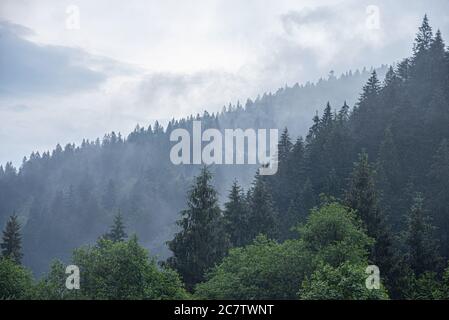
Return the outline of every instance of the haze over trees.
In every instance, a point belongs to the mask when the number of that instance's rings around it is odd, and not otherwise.
[[[426,16],[416,36],[412,56],[389,68],[384,77],[372,70],[353,108],[341,97],[339,104],[322,102],[323,112],[314,116],[308,133],[293,125],[284,130],[279,141],[279,170],[275,176],[260,176],[254,167],[239,168],[174,166],[168,162],[170,130],[178,127],[191,129],[193,119],[201,119],[204,129],[211,128],[279,126],[281,118],[289,118],[292,124],[296,119],[290,103],[276,103],[287,98],[301,106],[307,94],[326,84],[336,89],[347,80],[330,79],[314,86],[286,88],[245,105],[228,108],[221,113],[171,121],[165,129],[157,123],[149,129],[138,128],[125,139],[113,132],[100,141],[84,142],[82,146],[57,147],[52,153],[34,154],[17,170],[10,164],[0,168],[0,224],[5,225],[0,264],[1,297],[36,298],[170,299],[192,297],[217,299],[449,299],[449,196],[449,56],[440,31],[434,32]],[[66,292],[61,286],[63,263],[54,263],[48,272],[50,258],[62,258],[69,262],[70,252],[84,275],[80,292]],[[169,251],[161,268],[132,235],[127,241],[127,233],[143,235],[141,242],[162,245],[168,240]],[[368,290],[365,285],[367,265],[377,265],[381,273],[381,287],[377,290]],[[46,275],[37,282],[19,262],[23,252],[23,263],[38,271],[46,270]],[[12,215],[15,210],[23,223],[21,229]],[[111,273],[103,272],[110,265],[118,266]],[[23,236],[23,250],[19,243]]]

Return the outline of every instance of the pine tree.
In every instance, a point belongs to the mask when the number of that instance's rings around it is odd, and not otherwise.
[[[414,198],[412,206],[407,221],[407,227],[405,235],[405,241],[407,248],[407,260],[410,267],[414,272],[418,276],[427,271],[438,271],[439,258],[437,257],[438,247],[432,235],[434,228],[430,222],[430,218],[425,212],[423,204],[424,199],[421,193],[417,193]]]
[[[249,228],[248,233],[251,240],[255,239],[259,234],[263,234],[272,239],[276,239],[278,235],[278,224],[277,215],[273,205],[272,197],[267,187],[264,177],[257,173],[251,189],[248,195],[249,208],[250,212],[249,217]]]
[[[449,199],[447,195],[449,194],[449,142],[445,138],[441,143],[434,157],[428,177],[431,179],[432,183],[429,192],[430,203],[434,220],[439,227],[437,231],[442,249],[442,253],[445,257],[449,257]]]
[[[356,150],[361,150],[363,147],[369,155],[375,155],[378,151],[378,140],[382,138],[384,127],[383,115],[382,110],[378,107],[381,101],[380,97],[381,87],[380,81],[378,79],[376,71],[374,70],[364,87],[361,95],[353,113],[354,137],[356,141]]]
[[[432,89],[444,91],[445,87],[447,89],[449,77],[448,72],[449,68],[449,64],[446,58],[445,44],[443,40],[442,35],[439,29],[431,43],[429,50],[429,58],[430,62],[429,71],[430,80],[429,81]]]
[[[278,158],[279,164],[284,163],[286,162],[289,155],[292,149],[293,145],[290,138],[289,133],[287,128],[284,128],[284,129],[281,135],[278,145]]]
[[[433,34],[431,26],[430,26],[428,18],[426,13],[423,19],[422,23],[416,36],[413,50],[415,57],[421,54],[430,48],[430,46],[432,42]]]
[[[2,256],[9,258],[19,264],[21,263],[22,256],[23,256],[21,251],[22,247],[21,243],[22,241],[20,231],[21,227],[17,217],[14,213],[9,219],[3,232],[2,242],[0,246],[2,250]]]
[[[393,198],[400,189],[400,177],[398,176],[400,172],[400,166],[399,157],[393,135],[390,128],[387,128],[385,132],[383,140],[380,147],[378,163],[377,163],[380,189],[383,190],[385,199],[382,199],[390,203],[394,200]]]
[[[380,81],[379,81],[377,76],[377,72],[374,70],[371,75],[366,84],[364,85],[359,104],[363,103],[364,101],[378,96],[379,93],[381,88]]]
[[[395,264],[395,256],[392,249],[392,243],[391,232],[387,226],[385,217],[378,204],[378,196],[375,184],[375,174],[373,169],[368,160],[368,155],[364,152],[359,155],[359,160],[355,163],[346,197],[346,204],[357,212],[367,230],[367,234],[375,239],[376,241],[370,256],[371,260],[381,268],[384,274],[388,277]]]
[[[110,230],[105,236],[105,238],[114,242],[120,242],[124,241],[127,237],[127,235],[125,231],[125,227],[123,222],[123,218],[121,214],[121,213],[120,209],[117,214],[118,215],[115,215],[113,224],[110,229]]]
[[[249,227],[248,222],[248,207],[245,196],[242,189],[238,184],[237,181],[234,181],[232,186],[228,197],[228,201],[224,204],[225,208],[224,213],[224,220],[226,231],[230,238],[231,245],[235,247],[241,247],[249,243],[251,239],[249,239],[247,231]]]
[[[287,215],[287,211],[289,207],[290,201],[293,195],[292,183],[291,176],[290,177],[292,166],[294,165],[291,161],[291,157],[293,146],[287,128],[285,128],[280,138],[278,145],[278,172],[274,175],[266,179],[267,185],[267,189],[270,191],[273,198],[273,204],[281,215]],[[282,218],[286,220],[286,217]]]
[[[350,107],[348,106],[346,101],[344,101],[344,104],[340,110],[338,114],[337,119],[338,120],[341,122],[344,122],[349,120],[350,111]]]
[[[220,209],[218,205],[217,193],[211,184],[212,175],[206,167],[203,167],[199,175],[196,177],[195,182],[188,194],[187,208],[181,212],[181,219],[177,222],[181,229],[175,236],[173,240],[169,241],[168,245],[173,254],[167,261],[169,265],[178,271],[183,278],[188,289],[191,291],[196,283],[203,281],[206,272],[224,257],[229,246],[229,240],[225,232],[223,225],[223,220]]]
[[[378,226],[380,222],[377,194],[374,182],[374,172],[368,161],[368,155],[364,152],[359,155],[358,162],[354,163],[354,168],[351,176],[349,188],[346,195],[346,202],[348,206],[357,211],[361,219],[367,227],[368,235],[372,236],[376,234]]]
[[[332,110],[331,106],[329,102],[327,102],[323,115],[320,121],[322,129],[323,128],[329,128],[333,120]]]

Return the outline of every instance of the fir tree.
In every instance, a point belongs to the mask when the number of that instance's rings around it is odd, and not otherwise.
[[[228,201],[224,204],[225,208],[224,213],[224,220],[226,231],[229,235],[232,246],[237,247],[241,247],[249,243],[251,239],[249,239],[247,231],[249,227],[248,222],[248,207],[245,196],[242,189],[238,184],[237,181],[234,181],[232,186],[228,197]]]
[[[367,82],[363,88],[359,104],[363,103],[366,100],[376,97],[379,93],[381,88],[380,83],[377,76],[377,72],[374,70],[371,75]]]
[[[117,214],[114,218],[113,224],[110,229],[110,230],[105,236],[105,238],[114,242],[124,242],[127,237],[127,235],[125,231],[125,227],[123,222],[123,218],[121,214],[121,213],[120,209]]]
[[[429,218],[424,209],[423,203],[424,199],[421,193],[417,193],[414,198],[412,206],[407,221],[407,227],[405,235],[405,241],[407,248],[407,260],[411,269],[414,271],[415,275],[419,276],[427,271],[438,271],[438,267],[439,259],[437,255],[438,249],[437,245],[432,235],[434,228],[431,224]]]
[[[395,256],[392,249],[392,241],[391,232],[387,226],[385,217],[378,204],[378,196],[375,184],[375,174],[373,169],[368,160],[368,155],[365,153],[360,153],[358,162],[355,163],[346,197],[346,204],[351,208],[357,211],[359,216],[366,227],[368,235],[374,238],[376,241],[370,256],[371,260],[381,268],[384,274],[388,277],[395,264]]]
[[[17,217],[14,213],[9,219],[3,232],[1,247],[2,251],[2,256],[8,258],[12,259],[14,261],[19,264],[21,263],[22,255],[21,251],[22,247],[21,243],[22,241],[20,231],[21,227]]]
[[[428,175],[432,182],[429,192],[431,207],[434,220],[438,226],[437,234],[439,235],[440,243],[442,248],[442,252],[445,257],[449,257],[449,199],[447,195],[449,194],[449,145],[448,140],[444,139],[441,143],[433,159],[430,171]]]
[[[425,15],[423,19],[422,23],[416,36],[414,45],[413,50],[415,57],[421,54],[430,48],[430,46],[432,42],[433,34],[427,15]]]
[[[178,271],[183,278],[188,289],[192,290],[195,284],[202,281],[206,272],[223,258],[226,253],[229,246],[229,241],[227,236],[223,227],[223,220],[220,209],[218,205],[217,193],[211,184],[212,176],[209,170],[204,166],[188,194],[187,208],[181,212],[181,219],[177,222],[181,229],[175,236],[173,240],[169,241],[168,245],[173,254],[167,261],[169,265]]]
[[[251,190],[248,195],[248,200],[250,208],[249,223],[249,228],[248,232],[251,240],[258,236],[259,234],[263,234],[272,239],[275,239],[278,235],[278,224],[277,215],[273,207],[273,203],[271,195],[267,188],[264,178],[257,173]]]

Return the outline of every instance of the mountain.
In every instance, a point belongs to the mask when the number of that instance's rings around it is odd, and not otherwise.
[[[66,259],[73,248],[93,241],[106,230],[117,210],[121,210],[129,227],[152,252],[164,258],[169,254],[165,245],[176,230],[174,222],[184,203],[186,190],[199,166],[173,166],[169,159],[170,147],[174,144],[169,141],[169,133],[176,128],[190,128],[193,120],[201,120],[203,128],[283,128],[287,126],[296,135],[304,134],[312,122],[312,115],[328,101],[339,107],[345,101],[353,104],[357,99],[358,93],[371,73],[365,69],[363,71],[349,72],[338,77],[331,75],[327,80],[321,79],[315,84],[311,83],[282,88],[275,93],[266,93],[252,101],[248,99],[244,107],[239,103],[224,107],[222,113],[198,115],[171,121],[165,129],[157,123],[147,128],[138,127],[125,138],[113,132],[105,135],[101,140],[85,141],[80,145],[68,144],[64,148],[59,145],[50,152],[33,152],[17,170],[10,162],[0,169],[0,226],[4,225],[11,214],[16,211],[24,227],[24,263],[38,273],[45,271],[50,260],[56,258]],[[247,187],[258,167],[249,165],[219,167],[215,168],[216,182],[221,198],[225,195],[232,181],[236,178]],[[386,72],[386,66],[377,70],[381,74]]]

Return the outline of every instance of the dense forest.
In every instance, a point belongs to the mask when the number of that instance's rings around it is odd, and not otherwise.
[[[10,163],[0,169],[0,223],[5,226],[1,245],[3,257],[0,261],[0,296],[6,298],[59,299],[350,299],[449,299],[449,56],[440,31],[434,32],[426,16],[415,38],[412,56],[387,69],[383,79],[376,70],[372,71],[353,107],[350,96],[323,104],[324,110],[315,116],[306,136],[296,138],[301,132],[302,121],[293,107],[282,109],[282,101],[291,106],[295,100],[317,106],[312,98],[300,98],[301,93],[319,96],[318,86],[344,87],[346,82],[363,77],[361,73],[323,81],[319,84],[282,89],[274,95],[268,94],[259,99],[227,108],[221,113],[171,121],[165,129],[158,124],[148,129],[138,128],[125,139],[113,133],[101,140],[56,148],[52,153],[32,154],[17,171]],[[190,128],[193,119],[201,119],[204,128],[280,126],[282,119],[289,119],[279,141],[278,150],[279,170],[275,176],[260,176],[254,167],[235,168],[174,166],[167,161],[170,147],[168,135],[175,128]],[[66,290],[64,263],[58,260],[53,262],[41,278],[34,278],[25,266],[30,262],[39,273],[50,258],[44,251],[79,266],[81,273],[81,290]],[[163,246],[166,239],[170,254],[159,264],[139,243],[153,242]],[[379,266],[381,287],[370,291],[365,285],[367,265]],[[310,117],[315,110],[309,105]]]
[[[51,152],[35,152],[23,160],[21,167],[17,169],[10,163],[0,168],[0,227],[4,226],[9,216],[16,212],[23,226],[24,244],[24,264],[32,269],[37,276],[45,272],[52,259],[57,258],[67,261],[73,249],[92,242],[105,231],[119,208],[122,212],[130,229],[137,234],[141,242],[154,254],[165,260],[170,254],[164,242],[171,239],[176,231],[177,214],[184,206],[186,190],[201,166],[176,166],[171,163],[169,156],[173,144],[169,140],[170,132],[177,128],[192,129],[192,120],[201,120],[203,129],[212,128],[283,128],[289,124],[289,131],[305,134],[312,123],[311,115],[329,99],[335,103],[346,100],[355,101],[359,91],[370,75],[369,71],[363,70],[345,74],[338,78],[332,76],[315,84],[296,85],[278,90],[275,94],[268,93],[246,102],[244,107],[238,102],[225,108],[217,114],[202,114],[172,121],[164,128],[158,122],[147,127],[138,126],[126,138],[114,131],[95,141],[85,141],[80,145],[69,144],[63,147],[59,145]],[[215,183],[222,204],[226,199],[227,190],[236,177],[244,187],[249,186],[258,166],[243,165],[237,166],[218,166],[214,167]],[[376,72],[385,73],[387,67],[381,67]]]

